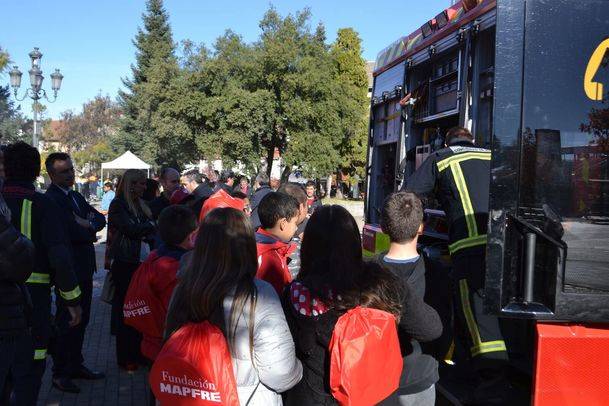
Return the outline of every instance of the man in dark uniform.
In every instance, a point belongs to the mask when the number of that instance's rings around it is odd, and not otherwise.
[[[56,301],[64,306],[69,314],[69,325],[74,326],[80,323],[81,313],[80,301],[81,293],[74,270],[73,261],[60,210],[56,203],[44,195],[35,191],[34,183],[40,172],[40,155],[36,149],[23,142],[17,142],[6,147],[4,154],[4,161],[6,180],[2,193],[11,212],[12,224],[34,243],[36,255],[34,271],[26,283],[33,305],[31,322],[33,347],[31,342],[24,341],[22,345],[29,345],[33,358],[29,373],[22,377],[13,377],[13,392],[11,403],[17,405],[35,405],[46,365],[47,347],[51,330],[51,286],[55,285]]]
[[[80,325],[69,327],[69,313],[63,301],[58,303],[55,319],[58,329],[58,335],[53,354],[53,385],[59,389],[68,392],[79,393],[79,387],[72,382],[71,378],[92,379],[100,379],[104,377],[103,373],[92,371],[83,365],[84,359],[82,353],[85,331],[89,321],[92,297],[93,275],[96,271],[96,263],[95,250],[93,244],[96,240],[96,233],[104,228],[106,224],[105,217],[91,206],[82,195],[72,189],[75,181],[75,173],[72,161],[69,155],[65,153],[51,153],[44,163],[52,183],[46,193],[61,209],[63,215],[62,222],[67,226],[68,238],[71,244],[72,252],[76,274],[82,294],[81,300],[82,318]]]
[[[489,194],[491,151],[475,145],[471,134],[467,129],[460,127],[453,127],[446,134],[446,147],[431,154],[408,180],[405,188],[422,196],[435,194],[445,211],[449,227],[449,249],[451,256],[455,286],[455,320],[456,334],[465,342],[470,353],[473,366],[481,378],[481,382],[473,395],[472,403],[497,404],[501,403],[505,394],[501,389],[508,389],[504,379],[504,373],[508,358],[506,348],[499,326],[497,317],[484,314],[483,304]]]

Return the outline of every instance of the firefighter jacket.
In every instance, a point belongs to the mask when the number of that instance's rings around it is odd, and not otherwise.
[[[449,250],[452,255],[470,253],[484,252],[486,241],[489,199],[490,167],[491,151],[474,145],[471,141],[460,138],[453,141],[450,146],[436,151],[429,156],[407,182],[404,188],[423,197],[433,194],[439,201],[446,215],[449,229]]]
[[[31,183],[10,181],[6,180],[2,193],[11,211],[13,225],[34,243],[36,256],[34,271],[26,282],[27,285],[45,286],[49,287],[53,284],[58,290],[59,296],[68,306],[77,305],[80,301],[81,293],[74,270],[73,257],[62,219],[60,208],[49,197],[37,192]]]

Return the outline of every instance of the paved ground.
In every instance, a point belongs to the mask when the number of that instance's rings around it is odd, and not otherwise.
[[[76,405],[109,406],[146,405],[148,391],[146,381],[146,372],[142,369],[130,374],[118,369],[115,360],[115,338],[110,335],[110,305],[99,300],[105,274],[103,267],[103,255],[105,244],[96,245],[99,272],[95,276],[91,320],[87,329],[83,351],[86,365],[92,369],[105,372],[107,378],[96,381],[76,381],[81,388],[81,393],[77,395],[60,392],[51,386],[51,377],[52,357],[47,358],[47,369],[40,392],[38,406],[47,405],[56,405],[67,406]]]

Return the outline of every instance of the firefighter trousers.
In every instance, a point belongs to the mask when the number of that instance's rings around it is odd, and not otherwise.
[[[28,372],[20,376],[13,376],[13,388],[12,399],[18,399],[17,404],[27,406],[36,404],[42,380],[46,366],[47,347],[51,332],[51,305],[50,288],[49,284],[39,283],[27,283],[26,285],[30,294],[33,306],[31,318],[31,333],[32,341],[27,341],[26,345],[33,346],[33,359]]]
[[[485,254],[460,254],[452,257],[453,271],[455,277],[454,296],[455,335],[466,347],[469,351],[473,368],[478,371],[500,369],[505,368],[508,358],[506,346],[500,329],[498,317],[484,314],[483,308],[484,290]]]

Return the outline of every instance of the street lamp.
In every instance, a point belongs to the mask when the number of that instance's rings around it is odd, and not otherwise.
[[[23,101],[26,97],[30,97],[33,101],[34,125],[32,139],[32,145],[38,149],[38,100],[44,98],[50,103],[56,102],[57,94],[61,87],[63,76],[57,68],[50,76],[52,81],[51,86],[53,93],[52,99],[48,97],[46,91],[42,89],[42,85],[44,78],[41,68],[41,62],[42,54],[36,46],[29,54],[31,61],[31,68],[28,72],[29,74],[31,87],[26,90],[22,98],[18,98],[18,90],[21,85],[22,73],[15,65],[9,72],[10,80],[10,84],[14,91],[14,96],[16,100]]]

